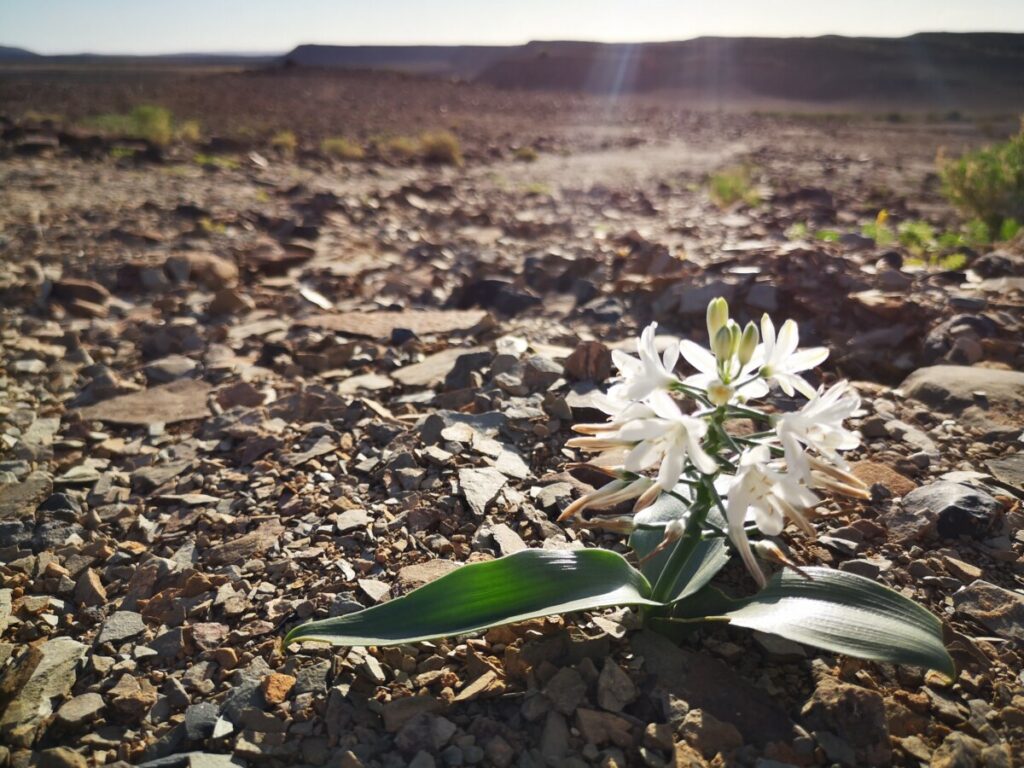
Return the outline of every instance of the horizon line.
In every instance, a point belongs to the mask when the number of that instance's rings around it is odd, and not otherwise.
[[[534,38],[519,42],[498,43],[491,42],[297,42],[284,50],[261,51],[243,50],[175,50],[153,51],[75,51],[45,52],[14,43],[0,42],[0,48],[18,49],[40,57],[167,57],[210,56],[260,58],[284,55],[302,46],[315,46],[348,48],[367,47],[388,48],[412,47],[441,48],[465,47],[504,48],[522,47],[532,43],[586,43],[611,46],[622,45],[652,45],[689,42],[704,39],[808,40],[833,37],[851,39],[878,39],[897,40],[922,35],[1024,35],[1024,30],[1015,31],[979,29],[975,30],[925,30],[899,35],[853,35],[828,32],[812,35],[730,35],[710,34],[687,38],[677,38],[610,41],[606,40],[559,38]]]

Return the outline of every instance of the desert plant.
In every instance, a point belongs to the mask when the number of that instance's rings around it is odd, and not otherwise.
[[[188,143],[198,143],[201,138],[201,128],[200,123],[196,120],[186,120],[178,125],[174,131],[176,140]]]
[[[459,140],[454,134],[448,131],[427,131],[420,136],[419,153],[423,160],[428,163],[454,165],[461,165],[463,161]]]
[[[873,239],[878,246],[884,247],[893,244],[896,240],[896,234],[892,229],[888,223],[889,215],[885,209],[881,209],[877,214],[873,222],[863,225],[862,230],[862,235]]]
[[[143,105],[134,108],[129,114],[107,114],[96,116],[85,121],[87,126],[101,132],[146,140],[159,146],[163,146],[169,143],[173,137],[173,121],[171,112],[166,108],[150,105]]]
[[[341,160],[345,160],[350,161],[363,159],[365,153],[363,149],[360,145],[345,137],[331,137],[323,140],[320,146],[323,153]]]
[[[859,445],[859,436],[845,427],[844,420],[858,411],[861,400],[845,381],[817,391],[801,375],[827,358],[826,348],[799,350],[796,322],[787,319],[778,333],[768,316],[741,329],[729,316],[724,298],[711,301],[706,315],[710,350],[686,340],[669,346],[661,356],[655,350],[656,323],[645,328],[637,345],[639,358],[615,350],[612,357],[621,376],[599,405],[609,417],[606,423],[578,425],[569,446],[599,454],[593,468],[609,476],[609,483],[569,504],[559,520],[583,527],[627,535],[636,566],[617,552],[599,549],[556,550],[530,549],[491,561],[466,565],[398,599],[344,616],[309,622],[291,629],[284,643],[315,639],[339,645],[393,645],[468,633],[499,625],[553,614],[623,605],[638,607],[644,623],[669,633],[702,621],[724,621],[828,650],[883,661],[918,665],[954,675],[954,665],[943,644],[940,619],[904,596],[866,577],[826,568],[795,566],[772,541],[790,521],[808,536],[816,532],[811,522],[822,491],[869,499],[865,484],[848,472],[839,452]],[[741,598],[730,598],[709,584],[734,553],[738,554],[761,590]],[[801,410],[770,414],[748,404],[768,394],[771,386],[809,398]],[[590,514],[594,509],[611,509],[635,499],[634,514]],[[680,355],[698,371],[683,380],[673,373]],[[763,571],[762,559],[784,566],[770,579]],[[732,427],[738,419],[758,425],[754,431]]]
[[[530,146],[521,146],[516,148],[513,155],[515,160],[522,162],[535,162],[539,156],[537,150]]]
[[[955,160],[949,160],[940,155],[939,162],[944,191],[950,201],[968,216],[976,217],[985,223],[992,237],[1000,237],[1004,221],[1011,219],[1018,221],[1024,220],[1024,123],[1020,132],[1005,142],[967,153]]]
[[[271,137],[270,142],[271,147],[287,153],[292,153],[297,149],[298,143],[297,138],[294,132],[290,130],[280,130]]]
[[[409,162],[415,159],[419,152],[419,144],[414,138],[406,136],[394,136],[376,140],[374,143],[381,157],[389,162],[404,163]]]
[[[746,166],[734,166],[720,171],[710,176],[708,183],[708,189],[712,200],[722,208],[727,208],[741,201],[750,206],[757,205],[760,201],[760,194],[754,186],[751,169]]]

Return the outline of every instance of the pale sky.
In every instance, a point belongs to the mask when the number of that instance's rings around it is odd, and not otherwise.
[[[562,39],[625,42],[687,39],[704,35],[741,36],[810,36],[828,34],[892,37],[923,31],[975,31],[1024,32],[1024,0],[720,0],[712,4],[704,0],[487,0],[181,0],[154,2],[147,0],[0,0],[0,45],[24,47],[42,53],[285,52],[300,43],[367,44],[516,44],[535,39]]]

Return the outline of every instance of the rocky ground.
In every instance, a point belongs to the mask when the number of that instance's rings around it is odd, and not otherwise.
[[[958,221],[937,192],[934,151],[978,140],[968,127],[699,116],[654,139],[577,146],[524,164],[482,152],[462,169],[294,162],[267,152],[239,155],[237,166],[81,157],[54,141],[11,134],[0,172],[0,765],[21,766],[460,766],[1009,766],[1024,753],[1024,499],[1023,244],[972,253],[965,270],[911,267],[901,246],[880,246],[859,232],[882,209],[952,229]],[[958,679],[844,658],[725,626],[702,628],[677,646],[640,628],[625,610],[528,622],[471,637],[386,649],[281,648],[286,629],[310,618],[339,615],[398,596],[455,566],[531,547],[623,546],[613,537],[561,528],[552,520],[595,478],[565,470],[579,456],[563,447],[573,422],[594,420],[591,396],[610,375],[610,351],[654,319],[666,335],[702,340],[705,304],[725,295],[741,321],[768,312],[798,319],[804,343],[831,346],[825,377],[851,377],[866,400],[855,471],[873,487],[873,502],[833,504],[814,541],[786,538],[795,559],[861,573],[896,588],[943,617]],[[740,161],[754,168],[764,203],[721,209],[707,198],[706,173]],[[842,231],[837,243],[794,235],[794,223]],[[725,572],[727,589],[752,588],[738,564]]]

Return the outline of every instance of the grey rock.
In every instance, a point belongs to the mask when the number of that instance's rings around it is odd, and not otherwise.
[[[7,706],[0,721],[0,740],[10,745],[28,747],[34,739],[36,728],[52,714],[52,699],[67,696],[76,681],[78,665],[88,649],[85,645],[65,636],[46,641],[41,647],[39,660],[31,675]]]
[[[97,644],[116,643],[137,636],[146,630],[141,614],[133,611],[117,611],[109,617],[103,625],[96,639]]]
[[[187,738],[192,741],[201,741],[211,735],[219,715],[217,706],[211,702],[202,702],[189,706],[185,711],[185,717],[184,724]]]
[[[97,718],[105,706],[102,696],[94,692],[88,692],[74,697],[65,702],[57,711],[56,722],[60,727],[68,729],[78,729]]]
[[[1024,410],[1024,372],[969,366],[938,365],[920,369],[911,374],[900,386],[906,396],[916,399],[944,413],[957,416],[961,424],[991,433],[1011,433],[1020,431],[1020,415]]]
[[[163,384],[187,376],[196,370],[198,364],[193,360],[184,356],[175,354],[150,362],[144,367],[143,371],[148,381],[152,384]]]
[[[478,516],[483,517],[487,507],[494,499],[507,482],[507,478],[498,469],[489,468],[464,468],[459,470],[458,477],[461,492],[473,513]]]
[[[997,500],[985,492],[964,484],[941,481],[912,490],[903,500],[903,509],[911,515],[918,516],[923,520],[934,519],[936,533],[942,538],[955,538],[966,535],[979,539],[985,538],[1002,507]]]
[[[979,579],[954,594],[953,599],[956,611],[976,621],[998,636],[1024,643],[1024,595],[997,586]]]
[[[587,687],[579,672],[570,667],[563,667],[548,682],[543,691],[544,695],[549,699],[556,710],[566,715],[572,715],[585,697]]]
[[[325,693],[327,689],[327,678],[331,669],[331,661],[324,660],[298,670],[295,675],[296,681],[294,688],[294,694],[299,695],[307,693]]]
[[[619,712],[637,698],[638,691],[632,680],[610,656],[605,661],[598,679],[597,690],[597,703],[604,709],[614,712]]]

